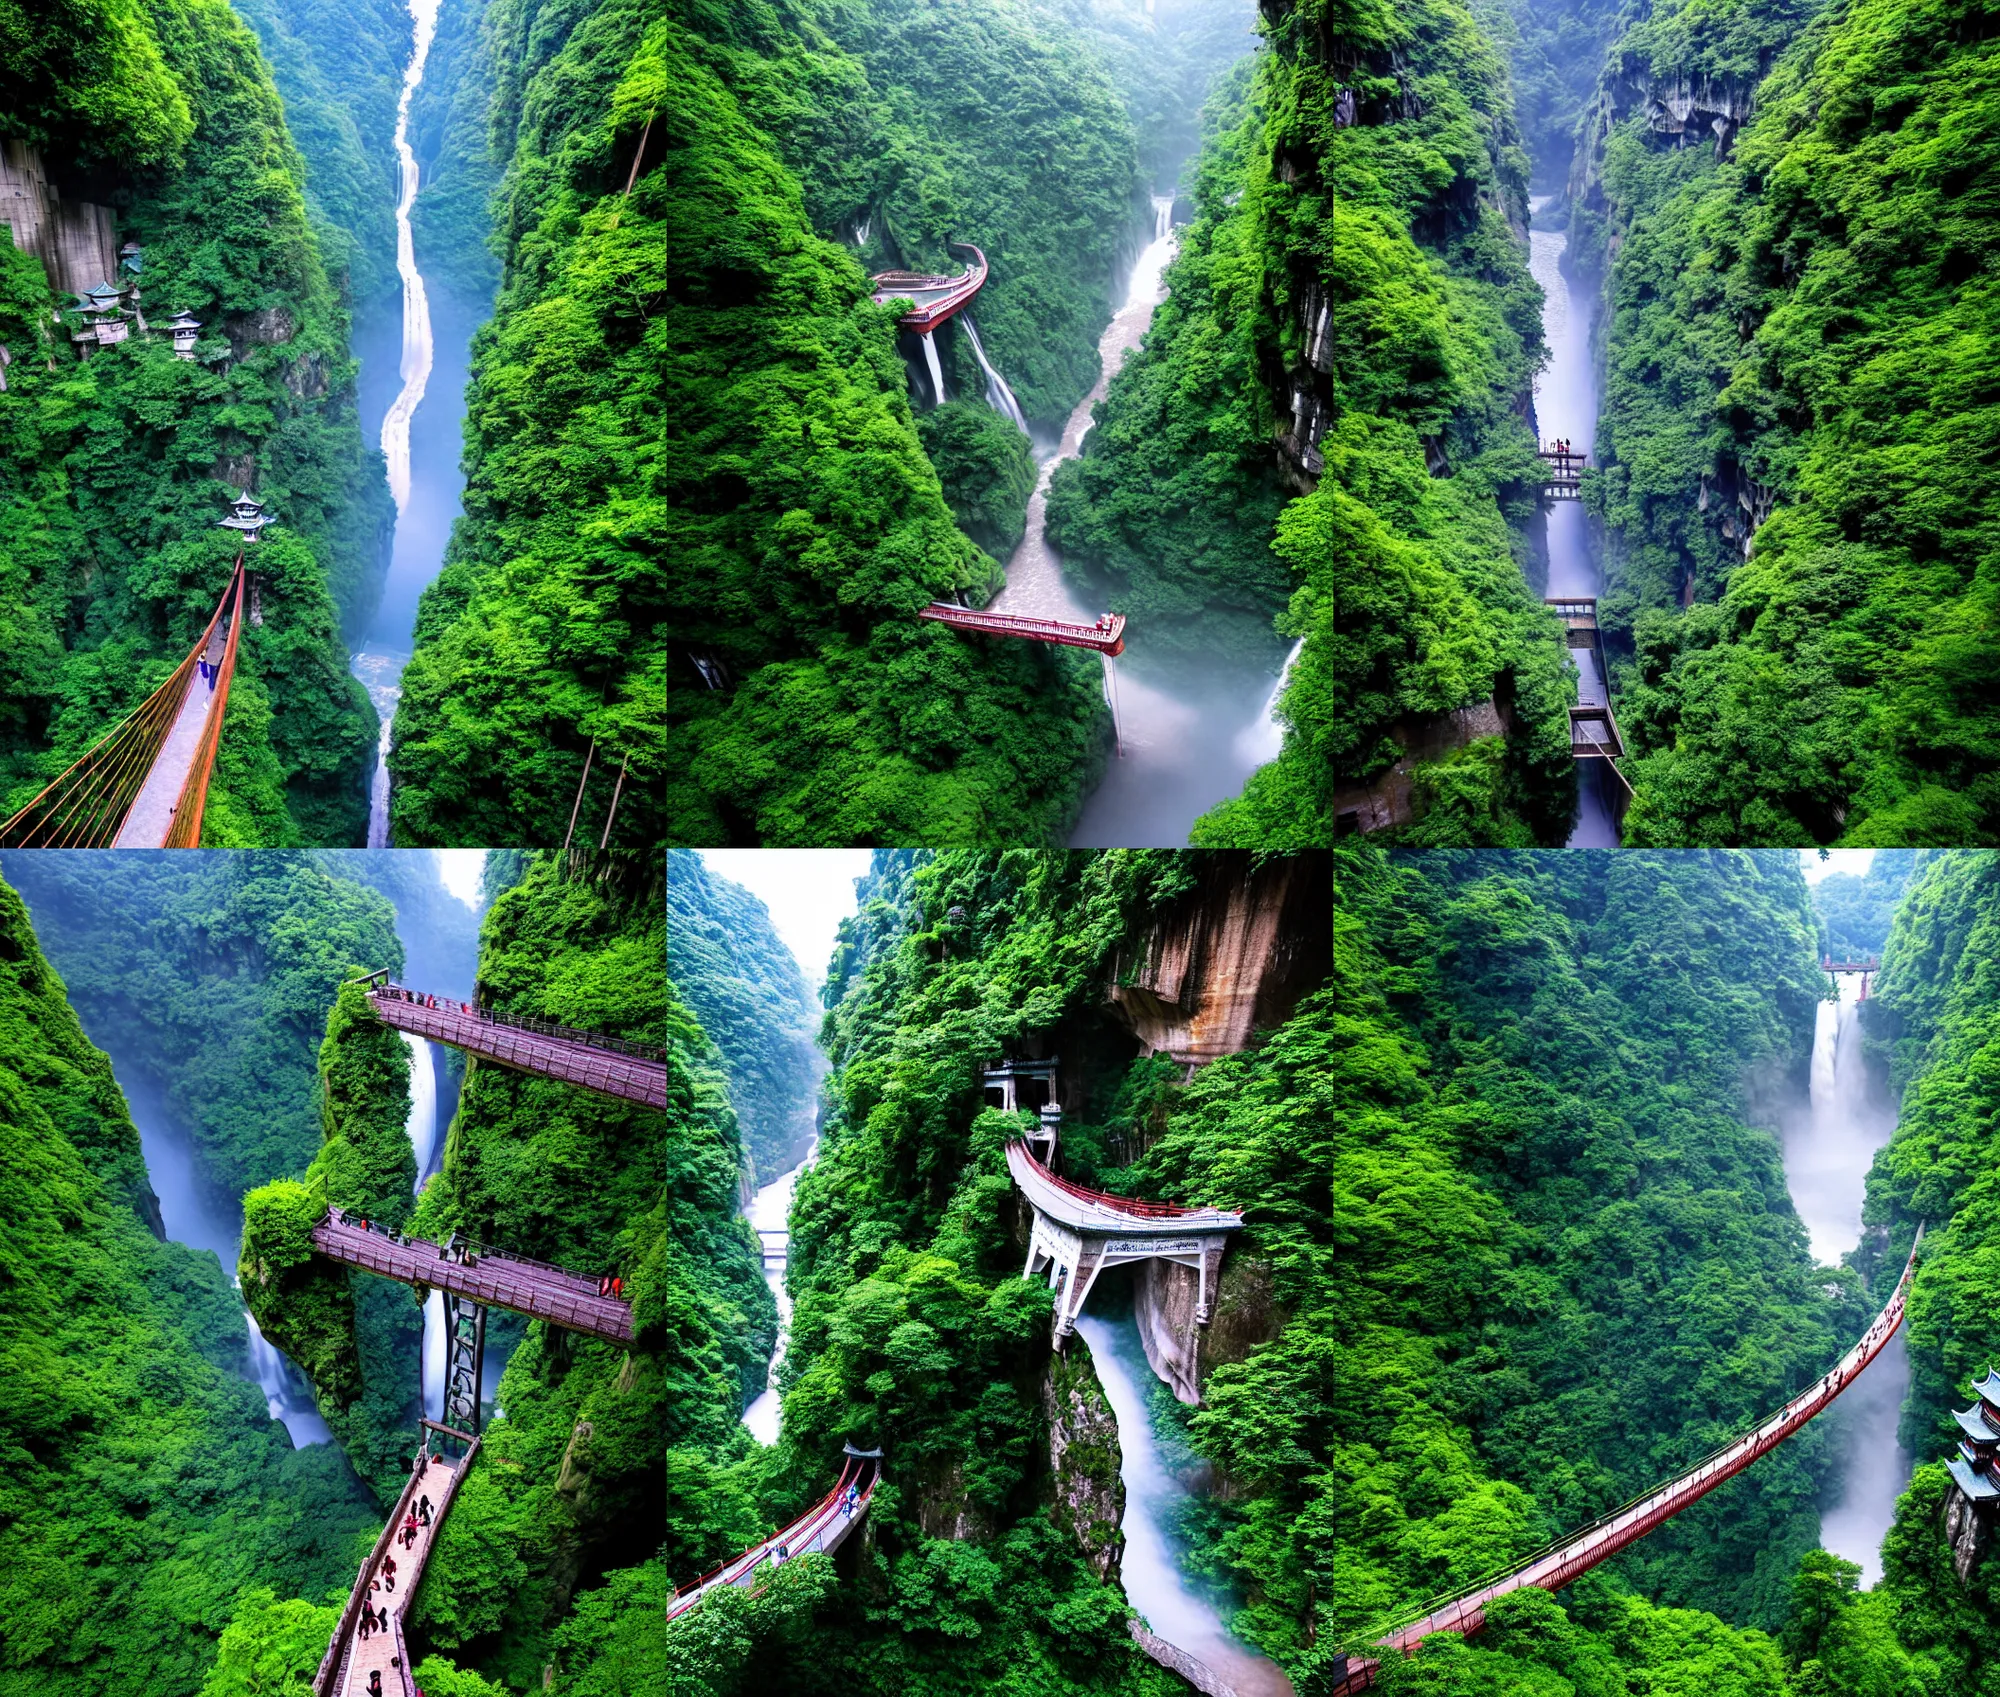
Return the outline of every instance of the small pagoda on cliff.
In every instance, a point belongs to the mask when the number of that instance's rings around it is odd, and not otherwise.
[[[125,340],[130,330],[121,303],[121,290],[106,282],[101,282],[90,290],[78,296],[72,309],[82,316],[82,327],[73,333],[71,338],[87,357],[92,347],[112,346]]]
[[[192,362],[196,356],[196,342],[203,323],[185,311],[180,311],[166,326],[173,338],[174,357]]]
[[[2000,1471],[1995,1462],[2000,1459],[2000,1377],[1990,1367],[1981,1381],[1973,1387],[1974,1401],[1968,1409],[1953,1414],[1962,1434],[1956,1455],[1949,1459],[1946,1465],[1960,1491],[1975,1505],[1987,1506],[2000,1498]]]
[[[234,529],[242,533],[245,544],[256,543],[261,539],[261,530],[274,520],[274,515],[267,512],[260,501],[245,490],[240,490],[231,502],[230,514],[218,521],[219,526]]]

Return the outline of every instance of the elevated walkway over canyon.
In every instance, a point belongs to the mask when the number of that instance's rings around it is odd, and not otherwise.
[[[1010,1175],[1034,1214],[1024,1279],[1046,1267],[1056,1295],[1054,1325],[1057,1348],[1071,1335],[1098,1275],[1107,1267],[1157,1259],[1194,1269],[1197,1279],[1194,1323],[1205,1326],[1211,1315],[1221,1262],[1229,1236],[1242,1227],[1241,1213],[1124,1198],[1088,1189],[1054,1175],[1022,1141],[1014,1141],[1005,1149]]]
[[[1587,456],[1564,445],[1539,448],[1539,456],[1550,474],[1543,486],[1544,497],[1557,500],[1580,500],[1581,473],[1587,462]]]
[[[435,1288],[481,1306],[497,1306],[617,1344],[631,1345],[635,1335],[628,1301],[598,1294],[596,1280],[545,1263],[494,1251],[459,1257],[451,1245],[401,1237],[333,1209],[310,1233],[314,1249],[330,1260],[426,1290]]]
[[[648,1107],[665,1109],[667,1072],[664,1048],[522,1017],[503,1015],[389,982],[386,970],[360,981],[373,985],[366,997],[377,1018],[393,1028],[452,1046],[480,1059],[515,1070],[557,1080]]]
[[[983,252],[972,244],[948,243],[948,250],[970,256],[966,271],[955,277],[892,270],[871,278],[871,297],[877,305],[890,305],[898,301],[911,301],[913,309],[901,318],[899,328],[925,336],[965,309],[984,286],[989,268]]]
[[[1107,612],[1092,625],[966,608],[947,602],[931,603],[919,612],[918,617],[970,633],[1015,637],[1047,644],[1089,649],[1113,657],[1123,652],[1124,616]]]
[[[1556,1592],[1595,1566],[1639,1540],[1768,1453],[1832,1404],[1888,1343],[1901,1324],[1922,1238],[1922,1230],[1890,1299],[1860,1339],[1826,1375],[1749,1432],[1719,1448],[1680,1475],[1507,1570],[1431,1604],[1420,1617],[1394,1628],[1376,1642],[1380,1648],[1407,1652],[1436,1632],[1470,1635],[1485,1623],[1486,1609],[1497,1598],[1530,1587]],[[1327,1697],[1348,1697],[1373,1686],[1379,1660],[1355,1657],[1327,1691]]]
[[[727,1586],[761,1591],[782,1562],[810,1553],[830,1553],[840,1546],[864,1517],[880,1475],[881,1450],[861,1451],[849,1444],[840,1478],[833,1489],[797,1519],[699,1580],[678,1588],[666,1612],[670,1621],[698,1606],[709,1593]]]
[[[1602,758],[1610,762],[1622,785],[1626,782],[1614,763],[1626,752],[1609,702],[1608,677],[1595,598],[1550,598],[1545,598],[1545,605],[1563,621],[1568,648],[1590,655],[1590,665],[1578,664],[1579,700],[1570,710],[1572,755],[1578,759]]]
[[[0,825],[0,846],[70,848],[186,848],[199,846],[203,811],[236,662],[243,611],[245,575],[241,554],[206,629],[171,675],[136,708],[20,810]]]
[[[384,1697],[417,1697],[402,1625],[452,1501],[480,1446],[474,1437],[462,1457],[432,1455],[424,1466],[414,1466],[380,1536],[361,1568],[312,1685],[314,1697],[366,1697],[371,1672],[379,1674]],[[429,1525],[419,1525],[414,1544],[406,1549],[395,1534],[423,1496],[428,1496],[432,1505]],[[390,1623],[362,1638],[357,1631],[363,1607],[387,1610]],[[384,1579],[384,1563],[391,1557],[397,1564],[392,1587]]]

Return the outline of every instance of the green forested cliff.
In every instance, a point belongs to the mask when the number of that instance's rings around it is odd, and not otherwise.
[[[389,902],[357,883],[331,874],[306,853],[218,854],[9,851],[0,866],[29,904],[45,949],[60,966],[79,1017],[148,1084],[192,1147],[199,1181],[231,1207],[244,1190],[302,1166],[320,1142],[315,1061],[338,985],[358,970],[401,969],[404,955]]]
[[[776,1327],[754,1240],[735,1215],[741,1149],[717,1054],[665,980],[661,884],[536,856],[494,898],[481,935],[480,993],[496,1009],[669,1045],[669,1108],[653,1113],[554,1082],[473,1063],[439,1173],[413,1205],[401,1044],[343,998],[321,1049],[326,1141],[306,1176],[335,1201],[436,1239],[453,1232],[568,1266],[619,1272],[633,1304],[638,1343],[631,1351],[542,1327],[499,1324],[511,1352],[476,1470],[456,1500],[418,1601],[414,1631],[430,1653],[415,1671],[426,1690],[485,1696],[482,1674],[512,1690],[543,1689],[545,1667],[566,1675],[594,1658],[603,1633],[648,1625],[661,1589],[751,1537],[766,1518],[739,1413],[763,1373]],[[408,1289],[313,1262],[304,1238],[322,1203],[296,1180],[279,1181],[246,1199],[244,1290],[264,1327],[307,1367],[327,1415],[384,1489],[407,1462],[417,1385],[412,1335],[419,1311]],[[333,1613],[246,1597],[204,1697],[244,1697],[263,1690],[244,1673],[262,1658],[271,1678],[311,1669],[324,1649]]]
[[[852,1599],[818,1611],[809,1587],[745,1603],[728,1648],[692,1630],[670,1639],[690,1680],[751,1665],[767,1691],[975,1691],[1028,1677],[1039,1691],[1142,1691],[1161,1677],[1127,1645],[1122,1597],[1087,1568],[1047,1502],[1047,1294],[1020,1278],[1021,1243],[999,1143],[1018,1123],[979,1108],[978,1062],[1035,1040],[1059,1048],[1091,1082],[1064,1102],[1065,1161],[1088,1183],[1247,1208],[1249,1225],[1224,1274],[1220,1344],[1188,1435],[1220,1474],[1203,1533],[1213,1575],[1245,1600],[1236,1622],[1312,1687],[1331,1650],[1381,1617],[1653,1482],[1819,1373],[1866,1316],[1853,1275],[1814,1274],[1762,1114],[1810,1049],[1817,938],[1803,883],[1786,857],[1342,857],[1332,866],[1332,965],[1284,1024],[1180,1085],[1180,1069],[1146,1061],[1104,995],[1108,972],[1229,861],[1119,851],[1103,855],[883,857],[844,936],[829,990],[835,1112],[792,1215],[794,1317],[778,1468],[794,1501],[810,1495],[839,1440],[893,1445]],[[1824,1447],[1808,1434],[1562,1604],[1529,1596],[1454,1658],[1451,1691],[1626,1689],[1786,1690],[1780,1646],[1687,1607],[1774,1629],[1787,1620],[1794,1567],[1813,1544]]]
[[[1334,836],[1338,791],[1375,780],[1442,715],[1491,701],[1499,716],[1417,777],[1415,841],[1532,843],[1564,837],[1573,805],[1562,650],[1520,572],[1525,550],[1507,520],[1525,518],[1537,471],[1525,418],[1528,383],[1540,352],[1537,297],[1521,248],[1526,173],[1502,63],[1468,10],[1443,3],[1332,16],[1315,7],[1265,6],[1267,51],[1216,98],[1190,227],[1150,338],[1114,381],[1081,460],[1058,468],[1050,500],[1050,535],[1072,567],[1109,573],[1118,604],[1196,642],[1251,639],[1259,627],[1304,640],[1280,704],[1286,750],[1197,828],[1198,842],[1306,846]]]
[[[743,887],[710,871],[697,853],[672,850],[667,858],[668,928],[667,969],[677,991],[721,1053],[752,1183],[768,1183],[804,1156],[812,1135],[817,1084],[822,1068],[814,1039],[820,1010],[786,944],[778,937],[763,903]]]
[[[29,1697],[60,1690],[90,1697],[184,1697],[201,1682],[240,1588],[262,1585],[313,1598],[351,1576],[354,1538],[373,1521],[339,1455],[328,1447],[295,1451],[242,1371],[249,1337],[216,1258],[159,1239],[138,1138],[105,1057],[88,1043],[29,927],[28,911],[10,889],[0,888],[0,1327],[0,1693]]]
[[[1991,303],[1981,276],[1997,223],[1983,193],[1997,142],[1981,8],[1890,0],[1832,6],[1773,2],[1717,8],[1658,6],[1614,48],[1585,181],[1584,233],[1613,245],[1599,504],[1613,536],[1610,613],[1631,643],[1617,696],[1638,792],[1627,834],[1639,842],[1942,844],[2000,841],[1994,738],[1996,593],[1981,539],[1988,531]],[[1661,102],[1692,101],[1685,127],[1661,115]]]
[[[155,322],[186,308],[206,325],[193,362],[176,360],[165,338],[136,336],[83,362],[68,337],[79,320],[53,293],[41,263],[0,239],[0,339],[14,355],[0,409],[0,806],[11,813],[165,679],[205,626],[229,577],[236,539],[215,527],[231,489],[248,483],[275,512],[279,527],[256,552],[262,622],[246,629],[204,821],[205,842],[222,845],[360,841],[376,721],[361,687],[347,676],[341,631],[364,618],[379,581],[388,505],[377,456],[363,451],[356,425],[346,321],[308,223],[300,165],[255,39],[223,0],[94,0],[71,8],[66,29],[39,29],[18,4],[0,5],[0,135],[35,148],[65,196],[110,206],[120,235],[142,244],[144,309]]]

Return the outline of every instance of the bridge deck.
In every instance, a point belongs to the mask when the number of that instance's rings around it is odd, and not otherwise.
[[[481,1059],[519,1071],[563,1081],[606,1095],[660,1109],[666,1108],[666,1062],[601,1046],[580,1035],[567,1037],[536,1032],[442,997],[425,997],[392,984],[369,992],[367,1001],[383,1024],[458,1048]]]
[[[313,1686],[315,1697],[366,1697],[370,1672],[379,1672],[385,1697],[415,1697],[403,1627],[404,1617],[459,1484],[478,1450],[477,1440],[459,1460],[434,1456],[421,1478],[413,1471],[368,1559],[362,1565]],[[432,1505],[431,1525],[419,1527],[416,1544],[407,1551],[396,1540],[395,1531],[421,1495],[429,1495]],[[354,1631],[363,1605],[388,1610],[390,1627],[361,1640]],[[384,1556],[395,1558],[397,1568],[392,1589],[382,1583]]]
[[[969,254],[972,258],[965,272],[954,278],[903,272],[887,272],[871,278],[871,298],[880,306],[899,300],[912,301],[912,310],[901,319],[901,328],[921,334],[930,333],[967,306],[980,291],[988,275],[988,264],[982,251],[972,244],[950,243],[951,250]]]
[[[1826,1375],[1762,1423],[1678,1477],[1505,1574],[1464,1593],[1377,1641],[1381,1647],[1407,1652],[1434,1632],[1472,1633],[1484,1624],[1487,1603],[1528,1586],[1556,1592],[1605,1559],[1634,1543],[1769,1452],[1831,1404],[1885,1347],[1900,1325],[1916,1262],[1915,1245],[1891,1298],[1861,1338]],[[1362,1660],[1351,1664],[1345,1677],[1330,1688],[1329,1697],[1348,1697],[1372,1686],[1378,1661]]]
[[[965,608],[941,602],[924,607],[918,617],[973,633],[1016,637],[1056,645],[1080,647],[1115,656],[1123,652],[1124,614],[1108,613],[1091,625]]]
[[[728,1586],[760,1588],[781,1560],[777,1551],[784,1549],[783,1561],[811,1553],[830,1553],[839,1547],[865,1515],[876,1481],[872,1476],[850,1512],[841,1502],[850,1480],[858,1484],[864,1470],[858,1459],[850,1457],[834,1489],[791,1523],[710,1574],[678,1590],[666,1613],[670,1621],[698,1605],[708,1592]]]
[[[1229,1231],[1241,1228],[1241,1213],[1119,1197],[1091,1190],[1055,1176],[1022,1142],[1009,1142],[1006,1151],[1010,1174],[1019,1188],[1037,1210],[1077,1230],[1114,1235]]]
[[[438,1245],[424,1240],[397,1239],[380,1231],[368,1230],[332,1213],[311,1231],[314,1250],[336,1262],[410,1284],[448,1290],[486,1305],[501,1307],[615,1343],[630,1344],[635,1340],[630,1307],[625,1301],[597,1295],[595,1280],[523,1258],[490,1252],[469,1263],[444,1258]]]
[[[184,694],[169,731],[112,845],[118,848],[164,848],[176,808],[200,747],[208,715],[215,698],[213,689],[195,671],[186,681]]]

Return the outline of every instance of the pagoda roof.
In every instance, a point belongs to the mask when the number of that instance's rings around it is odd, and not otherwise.
[[[1954,1411],[1953,1418],[1969,1439],[1975,1443],[1986,1444],[2000,1442],[2000,1431],[1996,1431],[1987,1419],[1981,1406],[1975,1403],[1972,1407],[1962,1411]]]
[[[1947,1468],[1960,1490],[1974,1503],[1983,1503],[2000,1500],[2000,1485],[1973,1470],[1962,1457],[1955,1456],[1947,1459]]]
[[[2000,1408],[2000,1375],[1989,1366],[1981,1380],[1972,1386],[1972,1394],[1984,1401]]]

